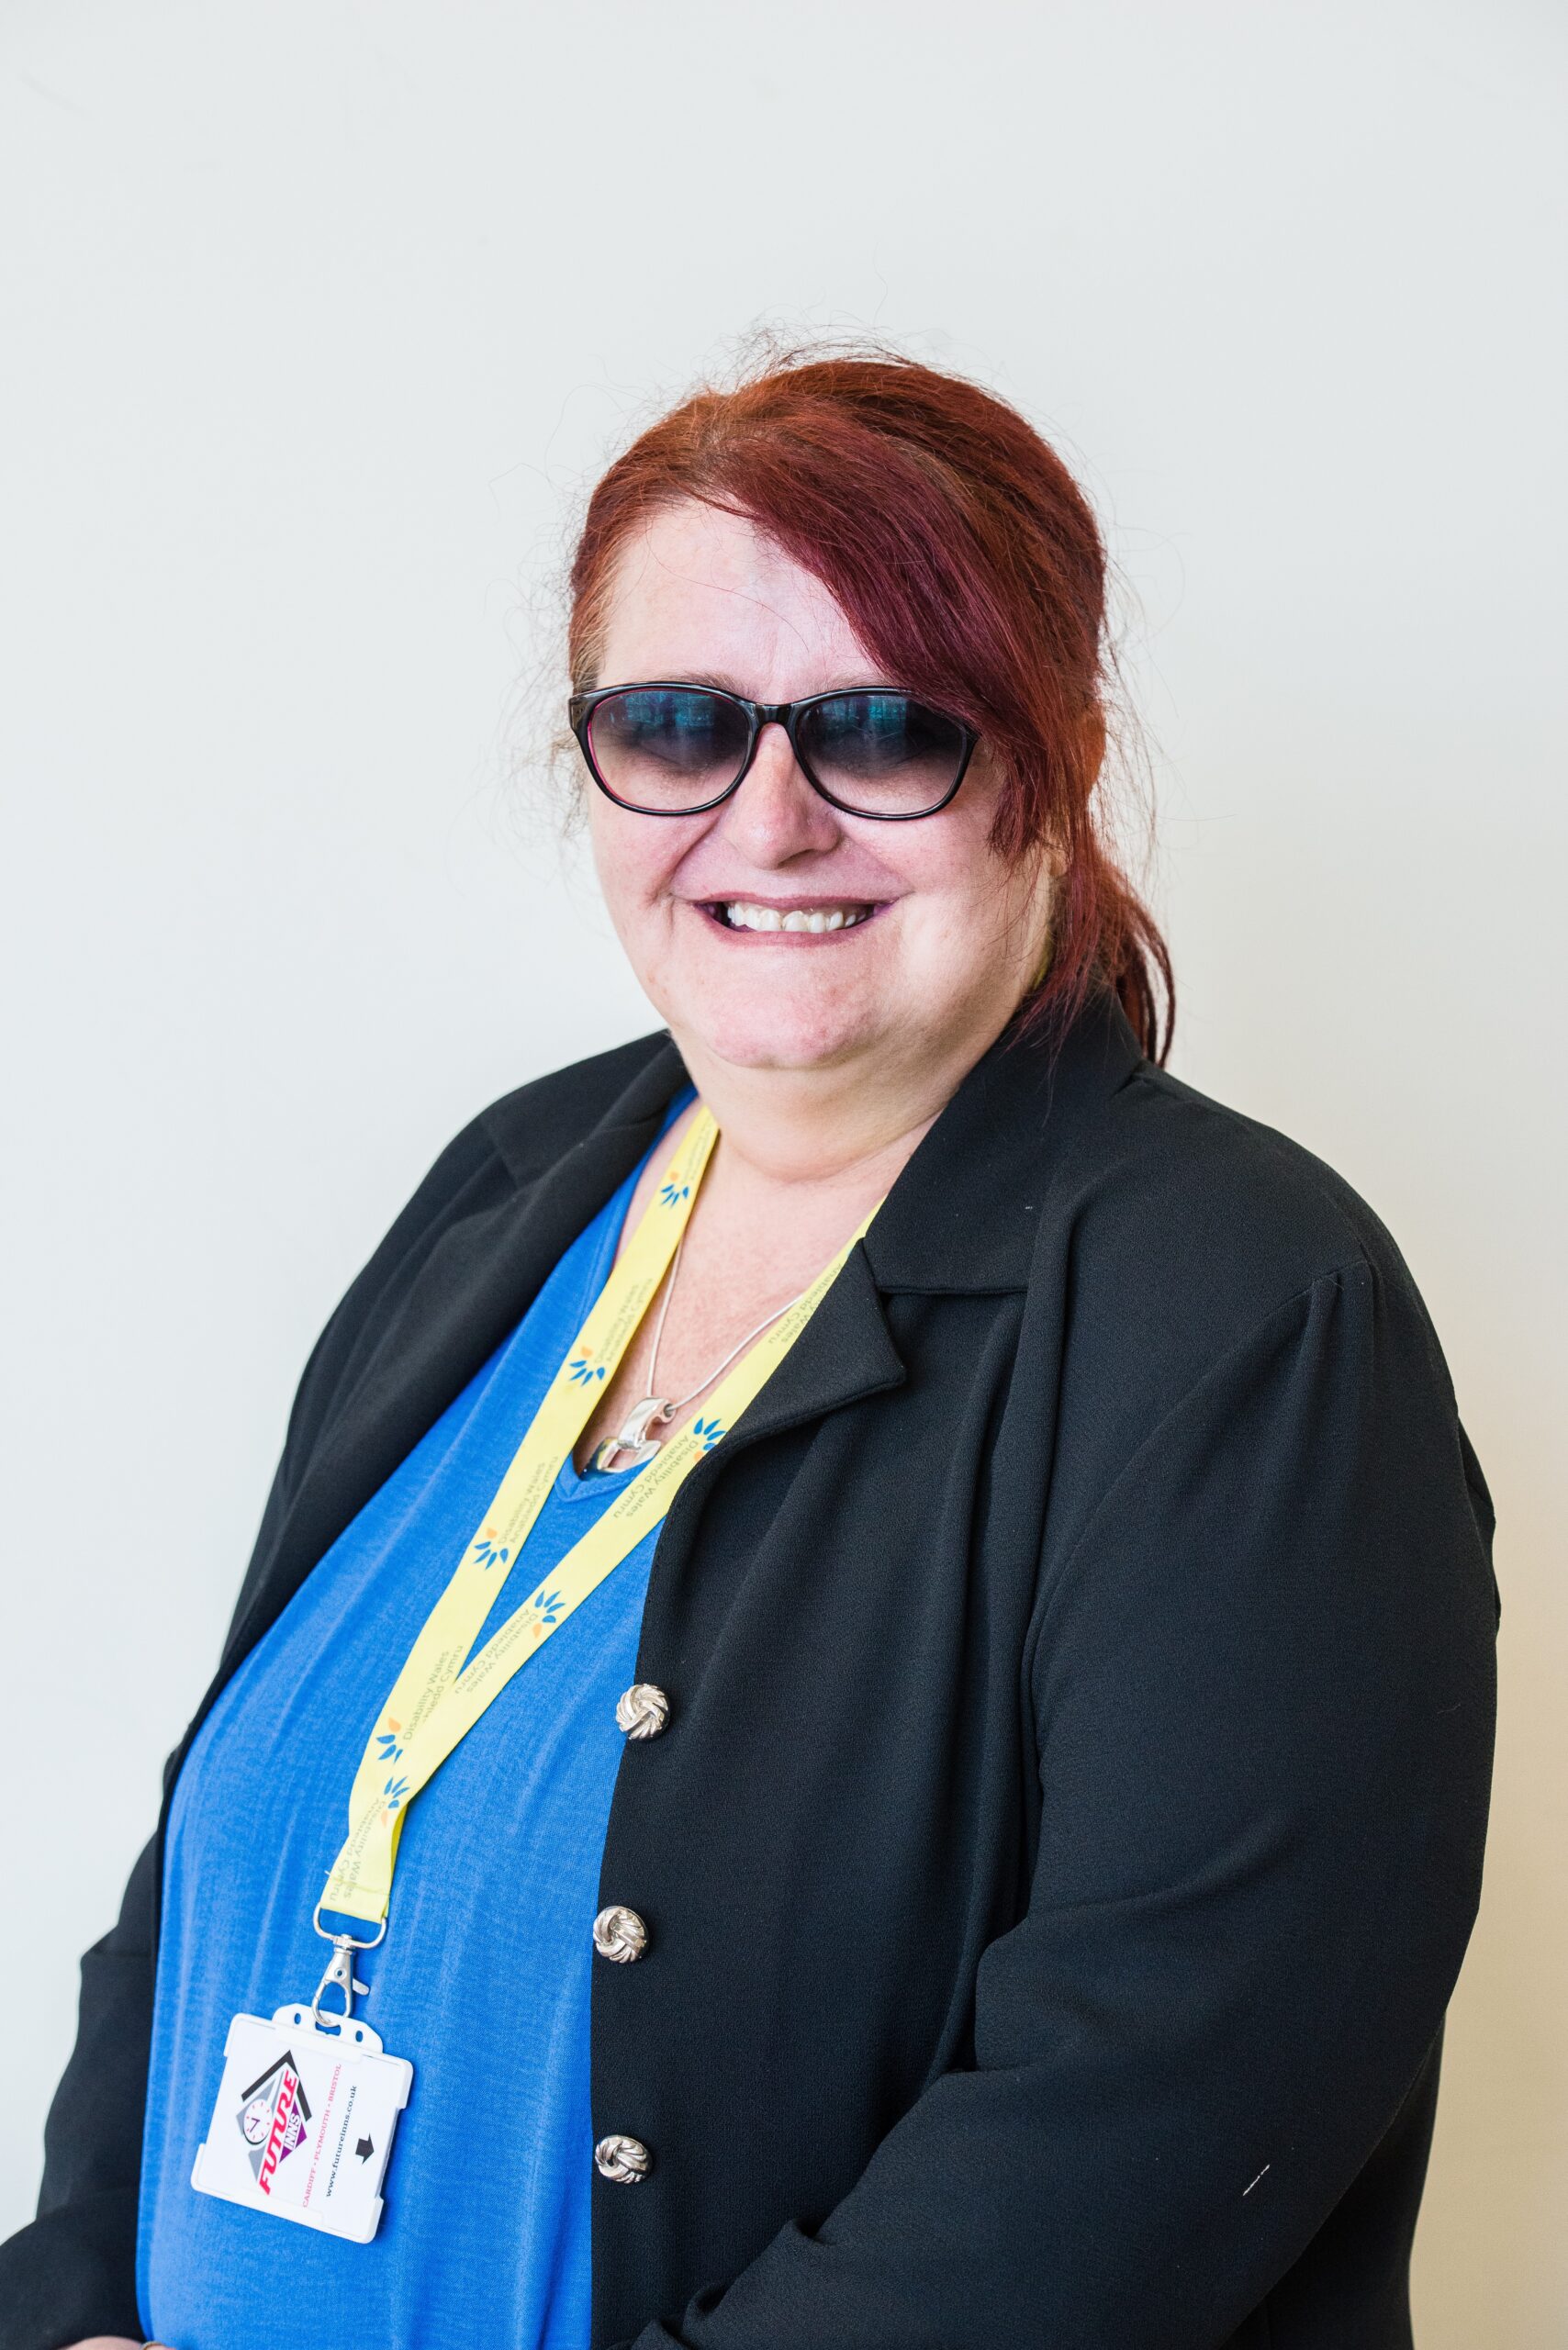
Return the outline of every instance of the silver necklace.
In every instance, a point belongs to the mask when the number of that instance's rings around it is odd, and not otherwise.
[[[666,1426],[720,1377],[750,1344],[797,1301],[790,1299],[773,1310],[742,1337],[715,1369],[702,1378],[686,1395],[678,1399],[664,1398],[656,1393],[656,1364],[665,1322],[678,1277],[686,1237],[684,1231],[675,1251],[655,1324],[647,1375],[648,1393],[633,1407],[618,1434],[597,1447],[590,1464],[595,1471],[611,1472],[617,1456],[627,1455],[626,1466],[641,1466],[659,1449],[666,1438],[652,1433],[655,1427]]]

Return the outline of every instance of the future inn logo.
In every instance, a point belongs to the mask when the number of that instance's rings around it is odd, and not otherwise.
[[[270,2196],[276,2167],[301,2143],[311,2112],[292,2055],[289,2051],[243,2092],[236,2118],[260,2191]]]

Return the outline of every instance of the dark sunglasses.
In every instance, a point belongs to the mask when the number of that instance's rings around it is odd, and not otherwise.
[[[935,813],[955,797],[980,738],[975,729],[903,692],[878,688],[828,692],[781,704],[761,703],[716,688],[670,681],[611,687],[569,699],[568,718],[595,782],[618,805],[636,812],[669,816],[706,811],[734,793],[751,767],[764,725],[781,724],[807,781],[825,800],[844,812],[881,821],[909,821]]]

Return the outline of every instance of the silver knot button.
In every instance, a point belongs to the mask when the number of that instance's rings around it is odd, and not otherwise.
[[[653,2160],[649,2148],[633,2137],[622,2133],[604,2136],[595,2146],[594,2156],[598,2170],[607,2178],[616,2183],[633,2184],[642,2182],[651,2168]]]
[[[646,1947],[649,1933],[644,1920],[632,1908],[622,1905],[611,1905],[601,1910],[593,1921],[592,1932],[595,1947],[601,1955],[619,1963],[628,1963],[640,1957]]]
[[[616,1721],[628,1738],[641,1740],[657,1736],[666,1728],[671,1706],[666,1693],[655,1684],[634,1684],[623,1693],[616,1705]]]

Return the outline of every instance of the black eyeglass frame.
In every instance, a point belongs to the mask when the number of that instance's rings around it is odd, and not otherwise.
[[[689,680],[661,679],[617,685],[568,698],[567,717],[594,781],[613,803],[630,811],[659,817],[685,816],[710,811],[736,792],[753,766],[763,729],[768,722],[782,725],[796,760],[812,789],[839,811],[874,822],[900,822],[924,820],[949,804],[960,788],[980,738],[980,733],[957,717],[899,688],[837,688],[789,702],[761,703],[721,688]],[[726,788],[708,800],[687,809],[653,809],[624,800],[605,781],[591,750],[590,727],[593,711],[603,702],[621,694],[659,690],[703,693],[738,708],[748,717],[750,737],[740,770]],[[877,811],[856,807],[835,796],[812,771],[796,732],[801,715],[823,703],[871,692],[886,693],[928,710],[959,730],[963,744],[956,777],[943,797],[929,807],[914,811]]]

